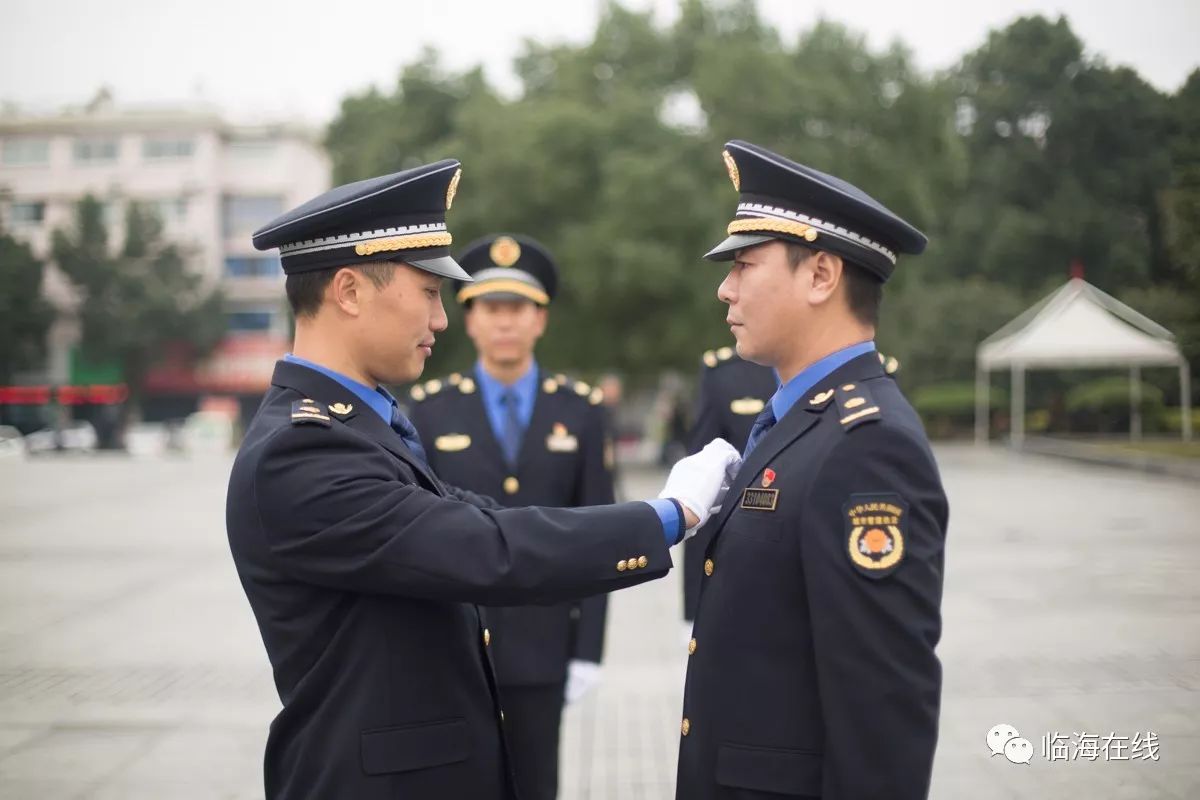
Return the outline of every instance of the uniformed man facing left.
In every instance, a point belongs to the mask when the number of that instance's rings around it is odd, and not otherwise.
[[[942,671],[937,656],[948,506],[937,465],[919,419],[881,362],[873,343],[884,286],[902,253],[921,253],[926,236],[863,191],[846,182],[758,146],[735,139],[722,156],[740,201],[726,236],[705,258],[732,264],[718,290],[741,357],[775,369],[782,383],[755,420],[745,444],[744,461],[715,520],[705,558],[684,690],[676,796],[680,800],[801,797],[828,800],[920,800],[927,797],[937,736]]]
[[[610,439],[600,389],[540,369],[533,352],[544,331],[558,283],[558,271],[550,252],[534,239],[518,234],[492,234],[468,246],[457,258],[475,282],[458,284],[456,299],[463,306],[466,331],[479,355],[475,368],[413,388],[412,420],[427,447],[431,467],[446,482],[496,498],[505,505],[588,506],[614,502]],[[486,608],[485,618],[493,636],[492,653],[505,712],[506,735],[522,800],[553,800],[557,796],[559,739],[564,693],[576,700],[598,680],[603,646],[607,596],[599,594],[579,603]]]
[[[509,798],[515,795],[490,656],[491,637],[474,605],[565,601],[627,586],[665,574],[671,565],[667,547],[704,519],[720,492],[727,466],[738,461],[730,445],[718,443],[676,465],[666,483],[664,499],[583,509],[530,508],[504,509],[487,499],[443,484],[429,468],[411,424],[380,384],[409,382],[419,375],[446,320],[439,293],[443,278],[470,279],[450,256],[445,216],[458,182],[459,162],[449,160],[334,189],[270,223],[254,235],[257,248],[280,247],[288,297],[296,316],[294,354],[281,361],[233,465],[227,503],[227,528],[234,561],[262,634],[283,708],[272,724],[265,755],[265,793],[268,798]]]

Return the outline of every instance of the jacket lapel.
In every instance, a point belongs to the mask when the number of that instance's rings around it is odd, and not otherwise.
[[[826,410],[832,405],[833,389],[846,382],[865,380],[883,375],[876,353],[872,351],[848,362],[823,379],[796,402],[783,418],[762,437],[748,459],[744,461],[727,494],[718,515],[718,530],[740,502],[743,493],[760,471],[783,451],[808,432],[823,419]],[[823,395],[827,395],[822,403],[810,402]]]
[[[440,495],[444,493],[440,483],[425,464],[405,446],[401,437],[356,395],[335,381],[320,373],[301,365],[279,360],[276,365],[272,381],[273,385],[294,390],[313,400],[328,405],[342,403],[352,408],[347,414],[332,414],[336,419],[381,445],[412,468],[429,489]]]

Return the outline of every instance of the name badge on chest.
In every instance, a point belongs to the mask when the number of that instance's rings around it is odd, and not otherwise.
[[[546,442],[547,450],[551,452],[558,452],[563,453],[570,452],[574,452],[578,450],[578,443],[577,438],[569,433],[565,425],[561,423],[555,423],[551,434],[547,437]]]
[[[749,510],[774,512],[777,506],[779,490],[753,487],[747,487],[743,492],[740,504],[740,508]]]
[[[447,452],[456,452],[464,450],[470,447],[471,443],[471,437],[466,434],[448,434],[440,436],[435,439],[435,447],[438,451]]]

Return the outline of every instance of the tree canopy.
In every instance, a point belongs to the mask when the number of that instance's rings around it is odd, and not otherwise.
[[[730,340],[715,292],[725,270],[699,256],[720,238],[737,202],[720,157],[721,144],[732,137],[753,141],[859,185],[931,236],[925,256],[903,258],[886,292],[879,347],[902,358],[906,384],[969,378],[975,343],[1067,277],[1071,263],[1083,264],[1087,278],[1107,291],[1141,301],[1140,310],[1175,328],[1195,363],[1200,332],[1200,71],[1173,97],[1159,92],[1131,70],[1091,57],[1065,18],[1024,17],[997,31],[943,74],[924,74],[902,42],[872,49],[861,34],[823,19],[788,41],[747,1],[682,0],[677,21],[667,28],[614,2],[605,7],[591,40],[578,45],[527,42],[513,65],[521,90],[509,98],[489,84],[480,68],[454,74],[430,50],[403,69],[392,92],[372,90],[346,98],[326,137],[340,183],[448,156],[462,158],[465,177],[449,221],[457,246],[490,231],[519,231],[539,238],[556,254],[564,277],[540,358],[550,366],[650,375],[664,368],[693,369],[700,351]],[[461,368],[470,348],[454,317],[432,370]]]

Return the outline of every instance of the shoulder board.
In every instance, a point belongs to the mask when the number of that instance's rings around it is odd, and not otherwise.
[[[705,351],[701,360],[705,367],[713,368],[733,360],[736,354],[734,348],[730,346],[724,346],[716,349]]]
[[[842,384],[835,389],[835,396],[839,420],[844,430],[849,431],[864,423],[880,419],[882,415],[879,406],[875,403],[870,391],[865,382]]]
[[[599,405],[603,400],[603,393],[600,387],[594,387],[583,381],[576,381],[561,373],[544,377],[541,384],[541,391],[547,394],[555,394],[562,391],[566,394],[573,394],[585,400],[593,405]]]
[[[291,421],[292,425],[313,424],[325,427],[331,427],[331,419],[328,413],[328,409],[310,399],[304,399],[292,403],[291,410]]]
[[[897,358],[885,356],[883,353],[878,353],[880,363],[886,374],[892,375],[898,371],[900,367],[900,363]]]
[[[432,379],[420,384],[416,384],[411,388],[409,393],[412,399],[419,403],[430,399],[438,395],[447,396],[455,394],[471,394],[477,390],[477,385],[471,376],[455,372],[443,378]]]

